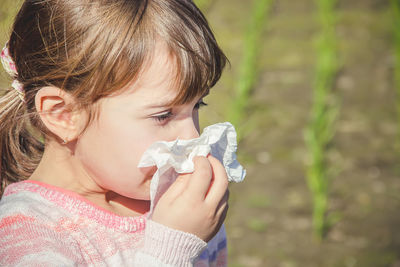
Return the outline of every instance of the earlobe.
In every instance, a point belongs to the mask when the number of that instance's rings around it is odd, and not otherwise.
[[[76,104],[74,97],[68,93],[56,87],[43,87],[36,93],[35,101],[36,109],[43,123],[51,133],[58,137],[61,142],[65,143],[74,139],[79,135],[82,116],[81,111],[75,111],[72,109]]]

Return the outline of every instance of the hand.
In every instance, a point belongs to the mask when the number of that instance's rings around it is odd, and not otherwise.
[[[211,156],[206,157],[194,157],[194,163],[195,169],[193,173],[180,175],[159,200],[152,217],[153,221],[157,222],[174,229],[194,234],[203,240],[207,242],[218,232],[227,214],[229,193],[228,188],[228,179],[225,169],[217,159]]]

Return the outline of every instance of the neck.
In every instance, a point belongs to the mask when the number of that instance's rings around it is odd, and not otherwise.
[[[92,203],[118,215],[123,216],[136,216],[141,215],[148,211],[151,203],[148,201],[129,198],[107,190],[98,185],[85,171],[77,159],[73,156],[73,144],[62,145],[54,141],[49,141],[46,145],[46,147],[40,163],[29,179],[37,181],[65,189],[76,193],[85,198]]]

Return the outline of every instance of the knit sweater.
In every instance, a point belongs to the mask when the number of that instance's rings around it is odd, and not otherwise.
[[[192,234],[186,233],[172,229],[147,219],[145,215],[134,217],[125,217],[119,216],[97,206],[75,193],[34,181],[26,181],[12,184],[7,187],[0,202],[0,266],[146,266],[226,266],[226,239],[224,226],[208,244]]]

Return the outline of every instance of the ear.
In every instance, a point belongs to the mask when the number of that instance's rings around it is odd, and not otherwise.
[[[87,116],[85,111],[81,110],[74,110],[71,108],[77,105],[75,98],[70,94],[56,87],[43,87],[36,93],[35,102],[36,109],[43,123],[47,128],[48,130],[65,143],[76,139],[79,135],[85,124]]]

